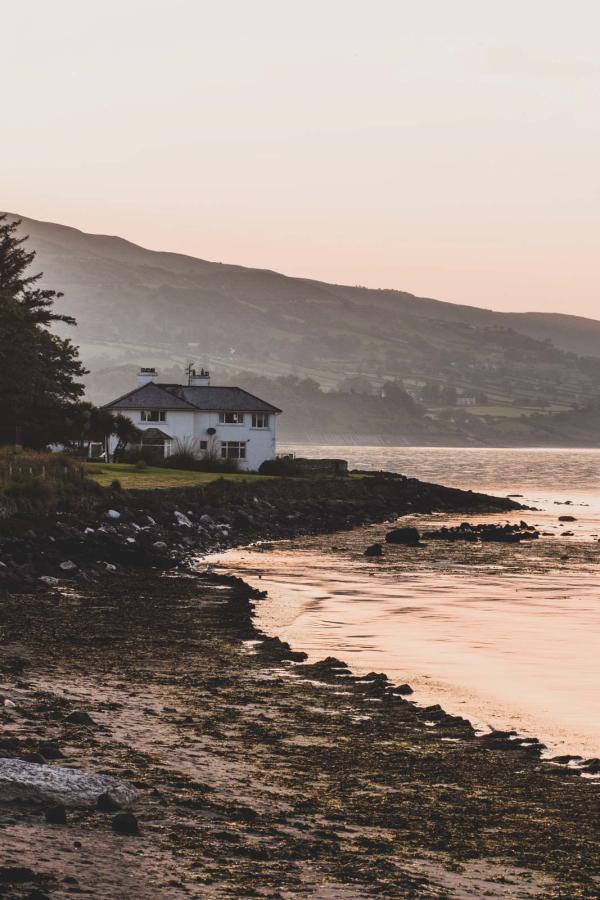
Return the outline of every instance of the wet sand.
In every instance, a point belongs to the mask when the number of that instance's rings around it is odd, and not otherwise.
[[[277,642],[263,642],[253,626],[247,592],[197,578],[146,576],[109,579],[96,586],[31,594],[0,595],[0,623],[3,645],[0,692],[17,705],[0,709],[3,742],[13,737],[13,755],[36,754],[43,740],[55,739],[64,757],[54,763],[119,776],[138,787],[139,838],[114,835],[108,814],[92,810],[70,810],[67,825],[47,825],[38,806],[0,803],[0,895],[17,898],[81,895],[107,898],[278,897],[360,898],[365,897],[596,897],[600,888],[597,787],[561,766],[540,763],[537,748],[497,736],[493,741],[477,739],[466,722],[448,717],[436,709],[421,711],[380,678],[354,679],[345,670],[307,669],[288,660]],[[89,712],[96,726],[73,726],[64,720],[76,708]],[[11,881],[18,866],[31,872]]]

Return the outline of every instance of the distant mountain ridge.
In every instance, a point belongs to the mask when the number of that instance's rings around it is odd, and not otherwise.
[[[148,250],[119,237],[88,234],[74,228],[8,214],[12,218],[22,218],[21,232],[30,236],[30,246],[37,251],[35,269],[44,271],[44,283],[64,293],[60,309],[77,317],[78,329],[72,336],[96,366],[127,361],[153,362],[156,357],[177,361],[190,357],[275,375],[293,371],[314,377],[330,387],[349,375],[361,373],[374,379],[402,378],[455,384],[461,393],[484,392],[495,402],[567,404],[597,397],[600,390],[600,321],[567,315],[547,313],[505,313],[415,296],[401,291],[347,286],[282,275],[273,271],[212,262],[175,253]]]

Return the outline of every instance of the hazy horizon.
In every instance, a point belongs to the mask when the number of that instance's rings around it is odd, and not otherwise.
[[[448,5],[437,0],[418,6],[384,0],[368,7],[351,0],[289,8],[270,0],[222,5],[151,0],[88,6],[65,0],[49,5],[37,1],[25,9],[11,8],[4,13],[4,59],[19,89],[7,94],[5,116],[11,130],[0,151],[5,179],[0,204],[17,214],[101,234],[115,234],[142,246],[336,283],[398,289],[421,296],[504,311],[559,312],[597,318],[599,274],[600,117],[597,100],[600,72],[596,48],[600,8],[588,0],[575,0],[566,16],[562,4],[508,2],[493,10],[471,0]]]

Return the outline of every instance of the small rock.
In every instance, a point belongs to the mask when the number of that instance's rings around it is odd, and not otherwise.
[[[119,812],[114,817],[111,824],[113,830],[120,834],[131,836],[135,836],[139,835],[139,828],[137,819],[133,813],[129,812]]]
[[[420,533],[416,528],[410,527],[404,527],[395,529],[387,533],[386,538],[387,543],[412,546],[417,546],[420,542]]]
[[[49,586],[56,586],[60,583],[58,578],[51,576],[44,575],[46,576],[40,576],[39,581]]]
[[[115,520],[115,521],[120,519],[121,517],[121,513],[113,509],[109,509],[106,514],[107,519]]]
[[[67,818],[66,809],[63,804],[59,803],[48,808],[45,813],[45,819],[48,824],[63,825],[67,825]]]
[[[63,571],[67,572],[72,571],[77,569],[77,565],[71,560],[67,560],[59,563],[59,568]]]
[[[40,753],[31,753],[25,755],[22,757],[23,761],[32,763],[40,765],[44,765],[46,762],[46,758]]]
[[[168,545],[163,541],[157,541],[152,544],[153,548],[157,550],[162,552],[167,551],[168,547]]]
[[[368,557],[377,557],[382,556],[383,552],[383,548],[381,543],[375,543],[366,548],[364,555]]]
[[[70,724],[84,725],[87,726],[94,726],[97,724],[87,712],[83,711],[74,711],[66,717],[64,721]]]
[[[177,524],[184,527],[192,527],[192,523],[190,519],[185,514],[180,512],[176,510],[174,514]]]
[[[48,741],[40,743],[39,748],[39,753],[43,756],[45,760],[54,760],[64,758],[64,754],[62,753],[58,744],[54,742]]]
[[[563,522],[573,522],[577,521],[576,517],[575,517],[571,515],[562,515],[558,517],[558,521]]]
[[[121,805],[109,792],[105,792],[98,797],[96,806],[99,811],[104,812],[117,812],[122,809]]]

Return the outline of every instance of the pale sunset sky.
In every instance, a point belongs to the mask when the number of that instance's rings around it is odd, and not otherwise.
[[[0,158],[0,209],[101,233],[118,234],[144,246],[343,283],[403,289],[424,296],[504,310],[544,310],[600,317],[600,2],[593,0],[223,0],[31,0],[2,4],[0,35],[4,80]]]

